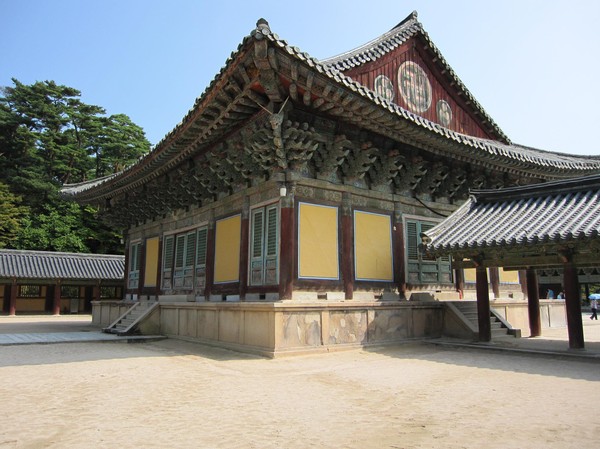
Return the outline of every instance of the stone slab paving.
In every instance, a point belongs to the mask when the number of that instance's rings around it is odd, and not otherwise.
[[[570,349],[567,327],[542,329],[542,337],[528,337],[516,338],[507,336],[494,338],[491,342],[481,342],[463,341],[451,339],[438,339],[430,343],[441,345],[452,346],[527,354],[534,354],[556,356],[567,359],[574,358],[597,362],[600,362],[600,320],[590,320],[590,313],[582,313],[585,349]]]
[[[134,342],[154,341],[167,338],[163,336],[119,336],[112,334],[107,334],[99,331],[93,332],[75,332],[53,333],[28,333],[6,334],[0,334],[0,346],[40,344],[68,343],[91,342],[125,342],[129,343]]]
[[[137,342],[152,341],[167,338],[163,336],[143,336],[139,335],[125,336],[104,333],[96,326],[92,326],[91,315],[62,315],[58,316],[46,315],[18,315],[16,316],[0,316],[0,346],[65,343],[90,342]]]

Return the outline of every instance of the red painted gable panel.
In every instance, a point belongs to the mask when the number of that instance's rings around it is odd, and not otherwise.
[[[438,70],[435,65],[422,56],[426,52],[420,49],[417,43],[411,40],[381,58],[344,72],[348,76],[402,107],[431,121],[461,133],[482,138],[493,138],[479,123],[474,114],[470,112],[462,99],[458,89],[453,89]]]

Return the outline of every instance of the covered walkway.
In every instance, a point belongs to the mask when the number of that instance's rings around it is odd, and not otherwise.
[[[561,268],[563,273],[562,288],[564,292],[568,329],[569,349],[585,349],[582,314],[582,294],[579,277],[581,267],[600,267],[600,175],[504,189],[470,191],[470,199],[445,220],[422,236],[424,250],[431,256],[452,255],[453,266],[459,274],[465,268],[475,268],[480,341],[491,342],[490,320],[490,292],[487,273],[502,267],[506,270],[517,270],[522,272],[526,281],[526,293],[528,304],[530,335],[537,337],[542,336],[537,269]],[[461,290],[460,279],[458,275],[457,290]]]

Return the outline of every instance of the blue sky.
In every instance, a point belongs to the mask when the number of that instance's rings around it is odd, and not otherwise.
[[[83,101],[104,107],[109,114],[124,113],[145,130],[149,140],[155,144],[181,120],[242,40],[262,17],[268,20],[273,31],[290,44],[319,59],[335,55],[356,47],[386,32],[415,10],[429,35],[466,86],[501,128],[514,142],[547,150],[576,154],[599,155],[597,106],[600,102],[599,62],[600,34],[600,2],[593,0],[554,1],[550,0],[491,1],[473,0],[372,0],[365,2],[330,0],[278,1],[127,0],[0,0],[0,86],[12,85],[11,77],[27,84],[40,80],[51,80],[81,90]]]

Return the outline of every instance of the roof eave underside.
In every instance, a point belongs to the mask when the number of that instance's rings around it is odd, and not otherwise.
[[[282,65],[293,66],[304,74],[305,84],[311,84],[315,95],[319,82],[329,93],[328,101],[336,101],[347,108],[340,107],[338,113],[340,119],[358,123],[367,129],[435,154],[441,154],[455,159],[526,176],[540,176],[544,179],[557,179],[600,172],[600,158],[586,158],[547,152],[464,135],[438,125],[379,97],[374,92],[337,71],[321,64],[318,60],[281,40],[277,35],[269,32],[260,36],[268,42],[269,50],[268,61],[279,76],[290,76],[282,73]],[[256,38],[248,36],[240,45],[181,122],[149,154],[127,169],[103,182],[93,181],[89,183],[92,187],[87,189],[82,185],[64,187],[63,192],[82,201],[97,200],[114,195],[117,191],[138,186],[167,172],[188,157],[227,133],[231,126],[225,128],[222,124],[224,117],[209,118],[212,102],[217,100],[223,88],[236,76],[249,77],[244,73],[242,61],[249,56]],[[263,113],[268,100],[254,90],[246,89],[236,97],[255,105],[253,114]],[[246,87],[259,78],[246,79]],[[242,121],[252,117],[250,112]]]

